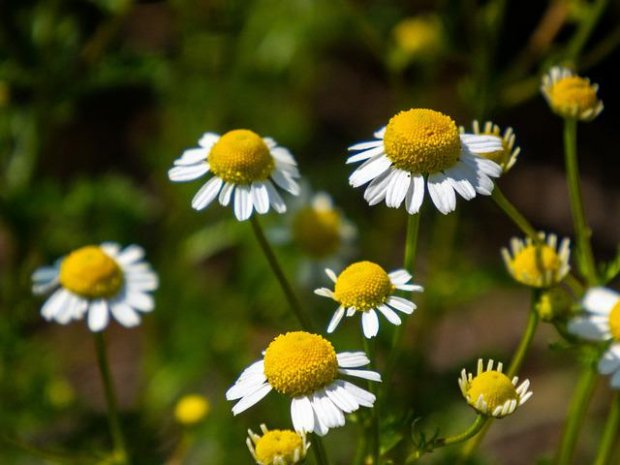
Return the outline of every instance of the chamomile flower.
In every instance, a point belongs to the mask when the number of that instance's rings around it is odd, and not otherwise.
[[[483,157],[491,160],[500,165],[504,173],[510,170],[516,162],[519,154],[521,150],[519,146],[515,146],[516,141],[516,137],[512,128],[508,127],[502,132],[498,125],[488,121],[481,127],[478,121],[474,120],[472,124],[472,134],[479,135],[495,136],[501,139],[502,148],[495,152],[488,152],[479,154]],[[460,126],[460,132],[465,134],[465,129]]]
[[[570,256],[570,242],[568,238],[563,238],[558,247],[557,238],[554,234],[547,235],[540,233],[540,244],[535,244],[529,237],[525,241],[512,237],[510,244],[511,251],[502,247],[501,254],[509,272],[515,280],[528,286],[539,288],[551,287],[561,282],[570,270],[569,260]]]
[[[566,68],[554,66],[547,74],[543,76],[541,90],[544,97],[553,111],[560,116],[564,118],[571,118],[586,121],[591,121],[602,112],[604,106],[601,100],[599,100],[597,94],[599,85],[591,83],[589,79],[581,77],[575,74],[570,70]]]
[[[263,435],[261,436],[249,430],[246,442],[251,454],[258,465],[294,465],[302,462],[305,458],[308,449],[311,443],[307,442],[305,432],[298,432],[290,430],[268,430],[265,424],[261,424],[260,427]]]
[[[517,388],[518,377],[509,378],[502,372],[503,364],[499,361],[495,369],[493,360],[489,360],[485,370],[483,359],[478,359],[477,372],[475,376],[463,369],[458,382],[462,393],[468,404],[481,414],[501,418],[511,414],[531,397],[533,393],[529,390],[530,380],[525,380]]]
[[[375,395],[345,380],[339,379],[340,375],[352,376],[378,382],[382,381],[379,373],[359,368],[370,363],[364,352],[348,352],[336,353],[331,343],[319,335],[301,331],[295,331],[277,336],[269,345],[264,353],[264,358],[254,363],[244,370],[236,382],[226,393],[227,400],[239,400],[231,409],[236,416],[261,400],[272,390],[291,398],[291,416],[295,431],[314,432],[322,437],[331,428],[339,427],[345,424],[344,414],[356,411],[360,406],[373,407],[375,400]]]
[[[198,394],[190,394],[182,397],[177,403],[174,410],[174,415],[177,422],[183,425],[188,426],[196,424],[202,421],[206,417],[210,410],[210,404],[207,398]]]
[[[122,250],[117,243],[104,243],[100,245],[89,245],[76,250],[61,259],[53,266],[40,268],[33,273],[33,290],[34,294],[45,294],[55,290],[42,307],[41,314],[47,320],[53,320],[61,324],[66,324],[73,320],[79,320],[87,313],[88,326],[91,331],[96,332],[102,331],[108,325],[110,314],[124,327],[134,327],[140,323],[140,312],[151,312],[154,307],[154,301],[150,293],[158,288],[158,278],[144,258],[144,250],[136,245],[129,246]]]
[[[286,212],[286,206],[275,186],[277,186],[294,195],[299,194],[299,186],[295,180],[299,175],[296,162],[288,150],[279,146],[270,138],[262,138],[251,130],[240,129],[230,131],[221,136],[214,133],[205,133],[198,142],[200,147],[187,150],[174,163],[168,174],[172,181],[179,182],[194,181],[210,172],[214,175],[205,183],[192,200],[192,207],[197,210],[203,210],[217,197],[221,205],[226,206],[232,203],[236,218],[240,221],[248,220],[254,211],[262,215],[269,211],[270,206],[278,213]]]
[[[344,316],[351,317],[360,312],[363,332],[366,338],[371,338],[377,335],[379,327],[379,320],[376,312],[380,311],[393,325],[400,325],[402,321],[395,310],[399,311],[408,315],[413,313],[416,307],[414,303],[407,299],[394,295],[395,290],[422,292],[424,287],[414,284],[408,284],[412,277],[406,270],[401,269],[388,273],[378,264],[368,261],[360,261],[350,265],[337,276],[331,269],[326,269],[326,274],[335,284],[333,291],[327,288],[321,288],[314,290],[317,295],[330,298],[336,301],[339,305],[328,326],[327,332],[332,334]]]
[[[374,133],[376,140],[354,144],[348,150],[360,152],[348,158],[347,163],[365,162],[350,175],[349,182],[355,188],[370,182],[363,196],[371,206],[384,201],[388,207],[399,208],[404,201],[408,213],[415,214],[420,210],[427,187],[431,199],[440,212],[447,214],[456,208],[456,193],[469,201],[478,194],[490,195],[494,186],[492,179],[501,176],[502,170],[498,164],[479,155],[502,151],[502,140],[493,135],[460,134],[455,122],[447,115],[428,109],[411,109],[394,115],[385,127]]]
[[[601,358],[598,365],[599,372],[604,375],[611,375],[610,385],[615,389],[620,389],[620,294],[608,288],[602,287],[596,287],[588,290],[584,296],[581,303],[587,315],[576,317],[569,322],[568,331],[586,340],[597,341],[611,341],[610,345]]]

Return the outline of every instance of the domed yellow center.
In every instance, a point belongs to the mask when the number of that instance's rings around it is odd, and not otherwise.
[[[570,76],[562,79],[555,83],[549,90],[549,96],[553,106],[561,110],[565,109],[570,110],[577,108],[579,113],[597,107],[598,101],[596,91],[594,87],[590,84],[588,80],[577,76]]]
[[[278,465],[282,464],[291,465],[295,464],[295,451],[298,450],[302,453],[303,443],[300,435],[293,431],[289,430],[272,430],[266,432],[263,436],[259,438],[255,446],[255,453],[257,461],[262,465],[274,465],[279,458]]]
[[[384,138],[384,148],[387,156],[397,168],[413,173],[429,174],[444,170],[452,166],[458,161],[461,149],[461,143],[458,129],[454,121],[449,117],[439,112],[428,109],[411,109],[399,113],[391,118],[387,126]]]
[[[612,309],[609,315],[609,323],[610,331],[613,337],[616,341],[620,341],[620,301],[618,301]]]
[[[293,237],[295,241],[304,252],[309,255],[316,258],[323,258],[333,254],[338,250],[341,242],[341,217],[335,210],[318,210],[311,207],[307,207],[300,210],[294,218],[292,227]]]
[[[338,365],[335,351],[331,343],[319,335],[309,333],[302,331],[286,333],[275,338],[267,348],[264,358],[264,372],[270,385],[278,392],[293,397],[307,395],[331,383],[336,377],[338,373]]]
[[[554,275],[560,270],[561,264],[561,259],[553,248],[547,245],[538,246],[528,245],[523,250],[516,254],[512,262],[513,271],[515,279],[527,285],[534,286],[540,286],[551,283],[545,283],[546,274],[550,272]]]
[[[92,299],[106,297],[111,297],[118,294],[123,283],[123,274],[118,264],[98,246],[85,246],[69,254],[61,263],[59,279],[61,285],[74,293],[83,297]]]
[[[476,376],[472,381],[467,392],[470,404],[475,405],[481,394],[487,405],[487,410],[490,414],[498,407],[504,405],[507,401],[518,400],[518,394],[515,387],[509,378],[504,374],[495,370],[490,370],[482,373]]]
[[[361,261],[353,264],[346,268],[338,277],[335,285],[334,298],[343,306],[347,308],[352,307],[359,311],[365,311],[376,307],[384,303],[389,296],[393,292],[394,288],[387,273],[378,265],[369,261]]]
[[[262,138],[252,131],[243,129],[229,131],[223,135],[213,146],[209,154],[208,161],[211,171],[226,182],[237,184],[250,184],[255,181],[261,181],[267,179],[273,171],[275,164],[268,148]]]

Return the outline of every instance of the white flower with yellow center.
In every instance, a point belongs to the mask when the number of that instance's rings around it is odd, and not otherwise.
[[[495,136],[501,139],[502,148],[495,152],[479,153],[483,157],[489,159],[500,165],[504,173],[510,170],[514,165],[521,150],[519,146],[515,147],[516,141],[516,137],[512,128],[508,126],[502,133],[501,129],[498,125],[488,121],[481,127],[478,121],[474,120],[472,123],[472,134],[479,135]],[[460,133],[465,133],[464,127],[460,127]]]
[[[248,429],[248,436],[246,443],[253,457],[258,465],[294,465],[303,462],[310,444],[306,439],[306,432],[298,432],[290,430],[268,430],[265,424],[261,424],[260,427],[263,435],[261,436]]]
[[[150,293],[158,288],[158,278],[144,258],[144,250],[136,245],[129,246],[122,250],[117,243],[104,243],[99,246],[93,245],[83,247],[72,252],[51,267],[42,267],[35,271],[32,277],[34,294],[45,294],[56,289],[43,306],[41,312],[46,321],[53,320],[61,324],[66,324],[73,320],[79,320],[87,313],[89,329],[94,332],[102,331],[108,325],[110,314],[124,327],[134,327],[140,323],[140,312],[151,312],[154,307],[154,301]]]
[[[570,70],[566,68],[555,66],[547,74],[543,76],[541,89],[542,93],[552,110],[561,117],[568,118],[572,118],[584,121],[591,121],[602,112],[604,107],[602,101],[597,97],[598,88],[598,84],[592,84],[589,79],[581,77],[575,74]]]
[[[299,186],[295,180],[299,175],[296,162],[288,150],[278,146],[272,138],[262,138],[251,130],[240,129],[230,131],[221,136],[214,133],[205,133],[199,141],[200,148],[188,149],[174,162],[174,166],[168,173],[170,180],[177,182],[193,181],[210,172],[214,175],[205,183],[192,200],[192,207],[197,210],[205,209],[217,196],[221,205],[226,206],[232,203],[235,215],[239,221],[247,220],[254,210],[260,214],[266,214],[271,206],[278,213],[286,212],[286,205],[276,189],[275,185],[294,195],[299,195]]]
[[[388,274],[381,266],[369,261],[360,261],[350,265],[337,276],[331,269],[326,269],[326,274],[335,284],[334,290],[323,288],[316,289],[315,293],[321,296],[331,298],[340,304],[328,325],[327,332],[332,334],[344,316],[350,317],[360,312],[363,332],[366,338],[371,338],[377,335],[379,327],[379,321],[376,311],[381,312],[393,325],[401,325],[401,319],[394,310],[407,314],[412,314],[416,307],[414,303],[404,298],[393,295],[396,290],[412,292],[422,292],[424,287],[414,284],[408,284],[412,277],[405,269],[399,269]]]
[[[496,163],[479,155],[502,150],[502,140],[493,135],[460,134],[455,122],[448,116],[430,109],[411,109],[394,115],[385,127],[374,134],[377,140],[357,144],[348,148],[360,152],[348,158],[347,163],[365,162],[350,175],[349,182],[355,188],[370,182],[363,196],[371,206],[384,201],[388,207],[399,208],[404,201],[408,213],[415,214],[420,210],[426,187],[433,202],[440,212],[447,214],[456,208],[456,193],[469,201],[478,194],[490,195],[494,186],[492,179],[501,175],[503,169]]]
[[[264,353],[264,358],[254,363],[244,370],[236,382],[226,393],[227,400],[239,400],[232,408],[233,414],[237,415],[257,403],[273,389],[279,393],[291,397],[291,416],[295,431],[314,432],[322,437],[331,428],[339,427],[345,424],[344,414],[356,411],[360,406],[373,407],[376,397],[371,393],[343,379],[339,379],[340,374],[381,382],[380,374],[373,371],[358,369],[370,363],[364,352],[348,352],[336,353],[331,343],[319,335],[301,331],[296,331],[277,336],[269,345]]]
[[[512,237],[510,244],[511,250],[502,247],[501,253],[506,266],[509,272],[515,280],[525,285],[538,288],[549,287],[557,284],[563,280],[570,270],[569,260],[570,256],[570,242],[568,238],[564,238],[558,246],[556,236],[552,234],[546,235],[546,241],[544,233],[540,233],[540,244],[535,244],[529,237],[524,241]]]
[[[610,385],[615,389],[620,389],[620,294],[608,288],[602,287],[588,289],[581,303],[586,312],[586,316],[580,316],[571,320],[568,325],[568,331],[584,339],[592,341],[611,341],[610,346],[603,355],[598,365],[599,372],[604,375],[611,375]]]
[[[489,360],[485,369],[483,360],[479,359],[477,365],[477,372],[475,376],[463,369],[458,382],[462,393],[468,404],[481,414],[501,418],[511,414],[531,397],[533,393],[529,390],[530,380],[525,380],[517,387],[518,377],[509,378],[502,372],[503,364],[499,362],[494,370],[494,360]]]

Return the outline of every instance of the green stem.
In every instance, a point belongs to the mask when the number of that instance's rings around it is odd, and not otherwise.
[[[321,438],[315,434],[312,439],[312,447],[314,451],[317,465],[329,465],[329,461],[323,444]]]
[[[501,191],[497,185],[493,188],[492,197],[496,203],[504,212],[519,228],[524,233],[535,242],[539,242],[540,239],[536,231],[528,221],[506,197]]]
[[[593,30],[608,3],[608,0],[595,0],[586,19],[582,21],[567,48],[567,59],[574,63],[576,62],[584,47],[590,37]]]
[[[97,359],[103,383],[107,406],[109,427],[113,442],[114,454],[114,463],[120,465],[124,465],[129,463],[125,442],[120,423],[119,418],[116,398],[106,352],[106,346],[103,333],[99,332],[94,334],[95,344]]]
[[[490,419],[488,416],[482,415],[478,415],[475,421],[470,426],[470,427],[463,432],[459,434],[447,437],[440,440],[440,446],[448,446],[458,444],[463,442],[473,437],[480,432]]]
[[[614,391],[608,416],[603,433],[594,465],[610,465],[614,447],[617,443],[618,429],[620,422],[620,392]]]
[[[559,447],[555,461],[555,465],[570,465],[572,456],[575,448],[577,436],[584,419],[595,385],[597,374],[596,366],[590,363],[584,369],[579,379],[569,406],[567,417]]]
[[[370,437],[372,464],[379,464],[380,454],[380,409],[379,402],[375,402],[375,404],[371,410],[371,425],[367,435]],[[369,369],[376,369],[375,355],[376,351],[376,339],[373,339],[373,343],[364,336],[362,336],[365,351],[371,361]],[[368,380],[368,390],[376,396],[378,389],[377,383]]]
[[[598,281],[590,240],[591,233],[586,223],[580,183],[580,178],[577,159],[577,120],[572,118],[566,118],[564,121],[564,138],[565,162],[571,209],[573,218],[574,227],[579,255],[581,259],[578,262],[582,272],[587,280],[589,285],[595,285]]]
[[[303,309],[284,273],[277,259],[273,250],[267,240],[256,215],[254,215],[249,219],[256,237],[268,261],[271,268],[279,283],[292,310],[296,316],[304,330],[314,332],[314,327],[310,319]]]

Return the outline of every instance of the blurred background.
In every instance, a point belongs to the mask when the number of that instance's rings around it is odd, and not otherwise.
[[[598,85],[606,108],[594,122],[579,125],[579,151],[586,208],[598,259],[607,260],[614,256],[620,234],[620,186],[618,182],[618,123],[620,119],[620,5],[618,1],[553,0],[536,2],[462,0],[412,1],[348,0],[181,0],[142,2],[127,0],[5,0],[0,3],[0,423],[2,464],[88,463],[110,447],[104,402],[91,335],[82,321],[65,326],[46,323],[39,314],[42,299],[31,297],[30,274],[76,248],[106,240],[142,244],[161,281],[156,310],[132,331],[113,324],[105,331],[133,464],[253,464],[244,443],[247,428],[290,428],[288,401],[275,394],[235,419],[223,394],[245,366],[257,359],[274,335],[298,327],[246,223],[236,222],[231,211],[214,204],[201,213],[190,209],[191,198],[202,182],[172,185],[166,172],[182,151],[195,145],[203,132],[247,128],[273,137],[295,155],[306,181],[314,191],[327,191],[358,232],[346,259],[371,259],[392,270],[401,266],[406,218],[404,209],[371,208],[347,182],[353,167],[344,165],[348,145],[367,139],[396,112],[416,106],[441,110],[469,129],[474,118],[513,127],[522,151],[516,166],[498,182],[506,195],[538,229],[570,236],[571,219],[564,177],[561,120],[550,112],[538,90],[541,75],[554,63],[571,63]],[[456,381],[461,368],[473,369],[478,356],[508,361],[526,324],[530,292],[509,279],[498,252],[518,231],[488,197],[469,202],[459,201],[456,213],[444,217],[428,207],[423,212],[415,281],[427,287],[416,313],[407,323],[404,354],[398,362],[392,397],[382,407],[390,456],[399,464],[410,445],[409,426],[412,418],[423,417],[422,428],[449,434],[460,431],[475,417],[461,397]],[[551,325],[542,325],[522,373],[531,379],[535,396],[522,410],[493,426],[478,463],[514,465],[545,463],[555,447],[579,366],[572,352],[563,349]],[[312,288],[327,285],[318,262],[294,242],[277,240],[292,223],[291,213],[281,216],[271,213],[263,219],[287,272],[320,326],[325,328],[335,308],[333,303],[312,294]],[[587,425],[580,438],[577,463],[588,463],[596,446],[609,397],[606,380],[600,380]],[[333,464],[351,463],[366,412],[360,412],[343,428],[329,433],[325,442]],[[194,426],[181,425],[173,413],[178,399],[193,392],[206,397],[211,406],[205,418]],[[359,322],[347,319],[332,339],[337,351],[361,349]],[[378,343],[380,368],[394,328],[383,320]],[[450,463],[450,450],[425,457],[424,463]],[[59,452],[56,461],[35,456],[29,446]],[[424,331],[418,331],[417,319],[425,318]],[[69,460],[61,450],[82,458]]]

